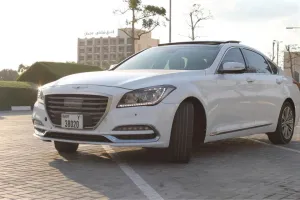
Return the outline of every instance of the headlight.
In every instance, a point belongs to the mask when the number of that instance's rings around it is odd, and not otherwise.
[[[152,106],[157,104],[160,102],[168,95],[174,90],[177,89],[173,86],[169,85],[163,85],[161,86],[157,86],[139,89],[126,93],[121,99],[117,106],[119,108],[129,107],[146,106]]]
[[[37,101],[42,102],[40,103],[44,103],[44,95],[41,89],[38,89],[37,97]]]

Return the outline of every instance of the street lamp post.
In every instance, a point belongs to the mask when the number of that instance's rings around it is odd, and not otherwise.
[[[172,39],[171,38],[172,24],[171,20],[172,14],[171,16],[172,12],[171,14],[172,10],[171,12],[172,8],[172,0],[170,0],[169,3],[169,43],[171,43]]]

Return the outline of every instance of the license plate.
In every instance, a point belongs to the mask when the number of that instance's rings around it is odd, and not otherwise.
[[[62,114],[61,117],[61,126],[62,128],[71,129],[83,129],[83,115],[77,114]]]

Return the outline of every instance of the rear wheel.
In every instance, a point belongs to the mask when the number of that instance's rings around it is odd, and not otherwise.
[[[54,141],[54,143],[56,150],[60,153],[75,153],[77,151],[79,144],[73,143],[68,143],[64,142]]]
[[[281,110],[279,117],[276,131],[273,133],[268,133],[268,137],[270,141],[274,144],[286,144],[290,142],[293,136],[294,131],[295,115],[292,104],[289,102],[285,102],[282,107]]]
[[[175,115],[172,127],[170,142],[168,149],[168,157],[170,161],[177,162],[187,163],[190,159],[192,148],[193,131],[194,123],[194,107],[192,103],[190,102],[183,102],[179,107]]]

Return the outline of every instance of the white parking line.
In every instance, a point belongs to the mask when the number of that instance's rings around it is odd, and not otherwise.
[[[106,145],[102,145],[102,146],[104,149],[112,158],[119,166],[121,169],[133,182],[144,194],[148,199],[163,200],[163,199],[145,180],[138,174],[126,163],[121,161],[118,156],[115,152],[111,147]]]
[[[246,138],[249,140],[262,144],[269,146],[275,147],[280,149],[289,151],[293,152],[298,153],[300,154],[300,150],[297,150],[281,146],[279,146],[271,144],[264,142],[254,139]]]

